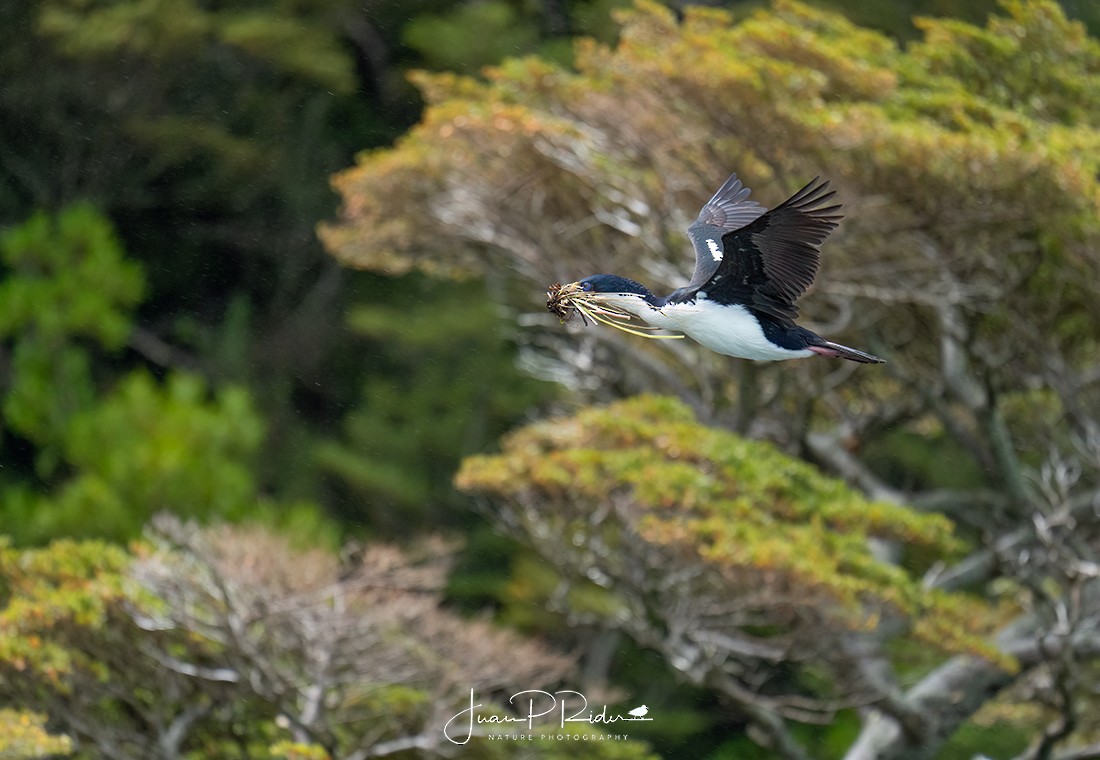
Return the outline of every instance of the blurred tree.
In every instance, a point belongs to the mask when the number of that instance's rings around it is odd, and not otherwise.
[[[54,535],[91,535],[125,538],[133,535],[156,511],[167,510],[199,518],[214,516],[239,519],[256,513],[257,488],[252,465],[264,428],[245,392],[237,387],[223,387],[213,399],[201,379],[181,374],[171,376],[162,386],[144,373],[134,372],[100,403],[73,420],[63,442],[64,458],[75,474],[52,494],[33,503],[32,512],[21,519],[19,532],[39,539]],[[109,447],[104,445],[103,431],[112,431]]]
[[[292,549],[286,540],[258,527],[201,529],[161,517],[134,555],[103,543],[58,541],[37,550],[0,549],[0,701],[34,706],[70,737],[78,756],[170,760],[186,757],[251,758],[300,758],[436,757],[448,755],[442,727],[468,698],[470,687],[487,696],[494,688],[520,690],[555,683],[571,669],[569,660],[486,622],[461,619],[439,607],[448,551],[439,541],[409,552],[374,544],[343,560],[321,549]],[[636,741],[570,748],[570,757],[645,760],[653,757]],[[486,758],[524,758],[529,748],[517,742],[491,743],[475,736],[470,747]]]
[[[475,73],[484,65],[497,62],[507,56],[534,49],[538,38],[538,27],[525,22],[515,5],[504,0],[488,1],[459,4],[443,16],[423,15],[410,22],[404,33],[406,43],[421,54],[429,64],[439,68]],[[477,35],[468,33],[477,28]]]
[[[916,557],[917,570],[959,550],[948,522],[938,515],[922,515],[896,505],[868,502],[839,483],[765,445],[697,425],[688,408],[670,399],[642,397],[532,426],[506,437],[501,455],[469,458],[456,478],[459,488],[489,495],[496,504],[501,524],[562,571],[571,586],[604,588],[600,605],[571,600],[563,605],[575,622],[595,615],[656,651],[694,683],[712,686],[752,715],[769,708],[787,716],[833,715],[841,706],[864,703],[876,690],[861,635],[888,618],[890,631],[908,630],[914,639],[947,652],[971,652],[1012,668],[1012,664],[982,640],[997,615],[978,601],[925,588],[919,577],[874,556],[874,543],[900,542]]]
[[[485,285],[411,276],[380,283],[378,296],[350,310],[349,325],[374,360],[372,371],[365,381],[360,402],[344,416],[344,436],[318,443],[315,455],[322,471],[332,475],[336,484],[356,495],[342,516],[393,533],[468,522],[470,514],[450,484],[461,457],[484,449],[527,411],[550,396],[551,385],[517,374],[514,347],[501,339],[507,337],[498,308],[485,297]]]
[[[371,487],[331,438],[331,431],[367,426],[372,420],[343,421],[349,407],[381,419],[408,415],[403,399],[363,396],[402,383],[411,361],[384,356],[381,348],[410,314],[455,325],[457,318],[439,315],[447,303],[386,299],[391,292],[416,293],[422,284],[355,277],[323,254],[313,228],[335,205],[328,177],[363,147],[387,143],[416,118],[421,99],[401,75],[405,66],[424,60],[402,42],[407,25],[459,6],[452,0],[315,0],[258,5],[247,0],[215,4],[153,0],[51,0],[42,4],[16,0],[0,7],[0,63],[6,83],[0,95],[0,226],[88,198],[113,219],[127,249],[144,267],[143,282],[127,304],[135,309],[112,344],[112,372],[142,366],[155,373],[202,374],[214,390],[227,381],[246,386],[264,421],[262,444],[251,445],[250,479],[285,500],[320,501],[354,524],[382,517],[374,527],[393,527],[386,513],[395,502],[416,511],[446,514],[455,501],[448,484],[458,458],[520,413],[515,400],[498,405],[477,378],[469,389],[458,386],[447,429],[466,431],[462,439],[435,442],[439,455],[421,456],[425,426],[390,426],[364,445],[385,450]],[[29,333],[12,354],[26,380],[20,389],[26,424],[35,424],[36,406],[72,407],[89,399],[90,368],[76,345],[61,351]],[[497,357],[499,398],[524,396],[529,388],[509,366],[507,342],[497,330],[464,340],[471,369],[483,353]],[[358,300],[390,303],[391,311],[373,316],[391,324],[359,344],[343,316]],[[100,282],[113,265],[99,260],[63,275],[70,282]],[[541,39],[538,10],[515,4],[516,23]],[[38,439],[34,456],[47,469],[61,454]],[[329,444],[323,470],[315,457],[301,453],[323,440]],[[16,470],[26,467],[17,444],[4,452]],[[75,303],[101,297],[90,287]],[[430,372],[431,355],[424,355],[419,371]],[[479,393],[486,403],[465,404]]]
[[[77,199],[91,199],[116,221],[129,251],[144,264],[144,293],[118,362],[204,374],[213,387],[227,379],[247,385],[267,424],[261,457],[253,459],[260,488],[301,500],[325,499],[334,510],[358,522],[383,513],[394,490],[425,493],[404,483],[387,489],[362,489],[360,472],[346,456],[336,466],[329,447],[324,473],[299,453],[335,429],[362,427],[363,421],[344,423],[345,410],[367,406],[361,393],[401,384],[379,370],[373,354],[341,350],[352,337],[341,316],[352,301],[373,298],[382,287],[351,277],[322,255],[312,233],[315,222],[329,214],[333,198],[326,186],[329,173],[350,161],[354,150],[390,142],[419,113],[420,99],[401,79],[404,67],[453,65],[473,69],[507,52],[537,52],[558,60],[570,60],[569,35],[586,34],[610,42],[617,34],[607,15],[624,0],[570,3],[488,0],[479,3],[318,0],[257,6],[244,0],[212,5],[158,0],[52,0],[42,3],[13,0],[0,7],[0,63],[6,83],[0,95],[0,224],[22,220],[40,208],[56,210]],[[77,351],[58,352],[30,338],[12,360],[43,376],[48,355],[57,358],[51,371],[64,379],[70,406],[79,403],[87,383]],[[486,18],[499,20],[512,43],[485,56]],[[395,324],[419,309],[437,318],[441,304],[405,304],[386,317]],[[393,452],[419,452],[423,442],[392,427]],[[55,384],[25,385],[28,415]],[[432,501],[441,505],[445,466],[433,461]],[[357,509],[346,496],[384,495],[379,504]],[[502,348],[499,336],[487,334],[481,351],[495,354]],[[373,469],[392,474],[416,470],[381,463]],[[513,373],[501,373],[501,389],[519,384]],[[476,415],[456,425],[476,430],[483,421]],[[47,468],[55,452],[39,452],[40,466]],[[380,418],[403,410],[386,411],[374,400]],[[14,466],[22,467],[18,452],[9,448]]]
[[[277,510],[259,499],[255,462],[265,427],[246,391],[228,384],[211,393],[206,382],[193,374],[171,372],[162,383],[145,371],[118,372],[118,355],[131,337],[133,314],[143,290],[142,268],[126,258],[110,224],[91,207],[78,204],[52,217],[42,212],[0,236],[0,257],[6,270],[0,284],[0,352],[6,372],[0,394],[3,452],[9,464],[0,483],[0,515],[6,532],[21,542],[42,541],[56,535],[95,536],[123,539],[137,535],[151,515],[164,509],[199,517],[241,518],[261,511],[283,521],[299,520],[298,529],[323,533],[315,506],[281,504]]]
[[[684,343],[654,345],[605,330],[564,329],[548,316],[527,318],[529,350],[547,376],[565,377],[591,400],[644,389],[678,394],[709,424],[734,428],[816,461],[858,485],[874,499],[949,514],[974,551],[948,567],[935,566],[924,584],[943,590],[966,588],[1016,604],[1019,615],[992,639],[1024,666],[1015,673],[991,658],[931,658],[911,672],[882,648],[892,629],[886,622],[861,641],[876,690],[848,758],[931,757],[960,725],[1010,684],[1027,690],[1050,725],[1028,724],[1031,758],[1090,739],[1076,718],[1095,703],[1078,674],[1097,652],[1095,573],[1100,541],[1094,506],[1100,487],[1100,377],[1096,363],[1098,212],[1100,46],[1052,2],[1013,0],[982,28],[956,20],[921,20],[922,39],[903,50],[891,39],[805,5],[785,1],[738,21],[722,10],[686,8],[682,20],[652,2],[625,13],[618,45],[579,44],[572,72],[534,58],[507,62],[480,80],[446,74],[417,77],[429,105],[421,123],[393,149],[368,155],[336,180],[345,202],[342,220],[321,230],[328,249],[352,266],[494,276],[493,294],[518,312],[538,313],[545,285],[597,271],[617,271],[672,289],[691,268],[682,231],[708,192],[734,168],[769,204],[818,172],[832,178],[849,215],[825,252],[822,279],[803,312],[834,335],[858,331],[858,342],[891,360],[879,373],[815,362],[767,366],[727,360]],[[806,755],[784,720],[786,706],[749,697],[753,720],[783,756]],[[576,509],[595,518],[606,498],[638,487],[628,471],[603,469],[602,498],[590,491]],[[530,507],[544,517],[560,505],[558,492],[533,491]],[[889,479],[917,456],[925,457],[926,478]],[[540,470],[532,463],[511,487],[493,486],[513,495]],[[678,525],[692,546],[705,536]],[[808,513],[784,516],[804,530]],[[571,471],[565,468],[557,485],[568,493]]]
[[[202,373],[213,385],[229,380],[247,385],[268,423],[263,455],[250,463],[263,487],[314,500],[320,491],[304,492],[282,478],[286,461],[309,460],[294,451],[312,425],[333,424],[343,403],[352,400],[367,360],[348,361],[336,348],[346,336],[340,311],[348,296],[346,272],[322,255],[312,225],[330,213],[333,201],[327,177],[364,145],[386,143],[416,117],[420,100],[403,80],[395,60],[404,14],[421,6],[395,0],[360,3],[336,0],[266,4],[119,0],[30,2],[14,0],[0,7],[0,67],[6,74],[0,101],[0,224],[14,224],[40,209],[55,211],[77,200],[91,200],[115,221],[128,250],[145,265],[145,298],[121,339],[129,350],[115,357],[121,366]],[[65,357],[55,372],[71,375],[73,404],[81,391],[79,360]],[[52,349],[28,338],[25,366]]]
[[[126,260],[109,222],[89,206],[74,206],[53,218],[42,212],[0,236],[0,254],[5,270],[0,285],[0,337],[6,349],[8,367],[2,411],[6,422],[5,429],[34,443],[41,450],[35,463],[39,472],[51,473],[58,457],[60,441],[74,416],[88,409],[95,395],[90,354],[82,341],[90,341],[108,351],[116,352],[124,345],[130,331],[132,311],[143,293],[143,276],[140,267]]]
[[[532,11],[533,3],[510,0],[475,0],[467,3],[453,3],[439,13],[423,13],[412,19],[404,29],[403,37],[406,44],[418,53],[423,64],[428,67],[472,74],[485,66],[497,63],[506,57],[532,53],[567,64],[572,54],[571,38],[576,34],[611,42],[616,28],[609,22],[611,9],[628,5],[630,0],[582,0],[568,3],[563,0],[540,0],[536,13]]]
[[[51,735],[44,726],[45,718],[41,715],[8,709],[0,707],[0,757],[12,760],[28,760],[35,758],[68,756],[71,752],[71,744],[67,737]]]

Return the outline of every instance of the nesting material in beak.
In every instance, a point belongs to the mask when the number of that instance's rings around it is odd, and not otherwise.
[[[549,288],[547,292],[547,309],[558,318],[563,325],[577,315],[577,309],[573,301],[576,296],[583,293],[578,283],[572,283],[565,285],[554,283]]]

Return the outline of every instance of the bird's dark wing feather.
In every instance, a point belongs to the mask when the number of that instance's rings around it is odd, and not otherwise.
[[[727,230],[734,230],[744,226],[763,214],[768,210],[754,201],[747,200],[752,191],[742,183],[734,172],[723,184],[703,207],[692,227],[699,225],[718,227]]]
[[[736,174],[731,174],[710,200],[703,206],[697,218],[686,231],[695,249],[696,259],[695,269],[689,285],[681,290],[697,289],[716,272],[721,261],[721,237],[727,232],[743,227],[763,215],[768,210],[754,201],[748,200],[751,190],[743,185]]]
[[[828,182],[815,178],[785,202],[741,228],[724,233],[721,240],[722,256],[712,275],[688,294],[689,287],[675,293],[676,300],[687,300],[703,289],[710,299],[723,303],[741,303],[782,319],[794,319],[797,315],[796,301],[813,282],[819,267],[819,247],[841,219],[839,204],[825,205],[836,193],[827,190]]]

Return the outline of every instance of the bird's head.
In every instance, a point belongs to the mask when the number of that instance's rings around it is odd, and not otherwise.
[[[625,317],[629,315],[639,316],[653,307],[658,308],[664,302],[655,297],[646,287],[635,281],[615,275],[605,274],[596,274],[565,285],[553,285],[547,292],[547,308],[564,322],[569,320],[578,308],[583,313],[588,313],[584,306],[594,307],[598,310],[609,310]]]
[[[636,295],[648,300],[653,298],[653,294],[643,285],[633,280],[616,275],[608,274],[595,274],[579,280],[575,285],[582,291],[597,294],[630,295]]]
[[[636,315],[642,315],[649,311],[649,307],[658,308],[664,304],[664,300],[657,297],[645,286],[631,279],[611,274],[595,274],[578,281],[575,286],[583,292],[589,294],[594,303],[621,309]]]
[[[635,281],[615,275],[597,274],[566,285],[553,284],[547,292],[547,308],[564,323],[579,312],[583,319],[589,318],[632,334],[653,338],[682,338],[682,335],[654,335],[648,332],[666,325],[653,323],[654,315],[658,314],[665,301],[654,296],[646,287]],[[643,324],[635,326],[626,326],[634,318],[639,318]]]

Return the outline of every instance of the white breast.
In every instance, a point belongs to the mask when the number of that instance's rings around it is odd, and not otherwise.
[[[703,293],[699,293],[695,302],[670,304],[660,308],[665,321],[706,347],[718,353],[741,358],[767,361],[809,357],[814,353],[806,349],[796,350],[784,349],[770,342],[765,336],[758,322],[747,309],[739,305],[724,306],[708,300]]]
[[[718,353],[745,359],[769,361],[808,357],[815,354],[807,349],[791,350],[779,347],[767,340],[758,322],[747,309],[739,305],[724,306],[708,300],[704,292],[699,292],[695,302],[668,304],[658,309],[650,305],[642,298],[634,294],[600,294],[601,302],[626,310],[653,326],[682,332],[704,346]]]

